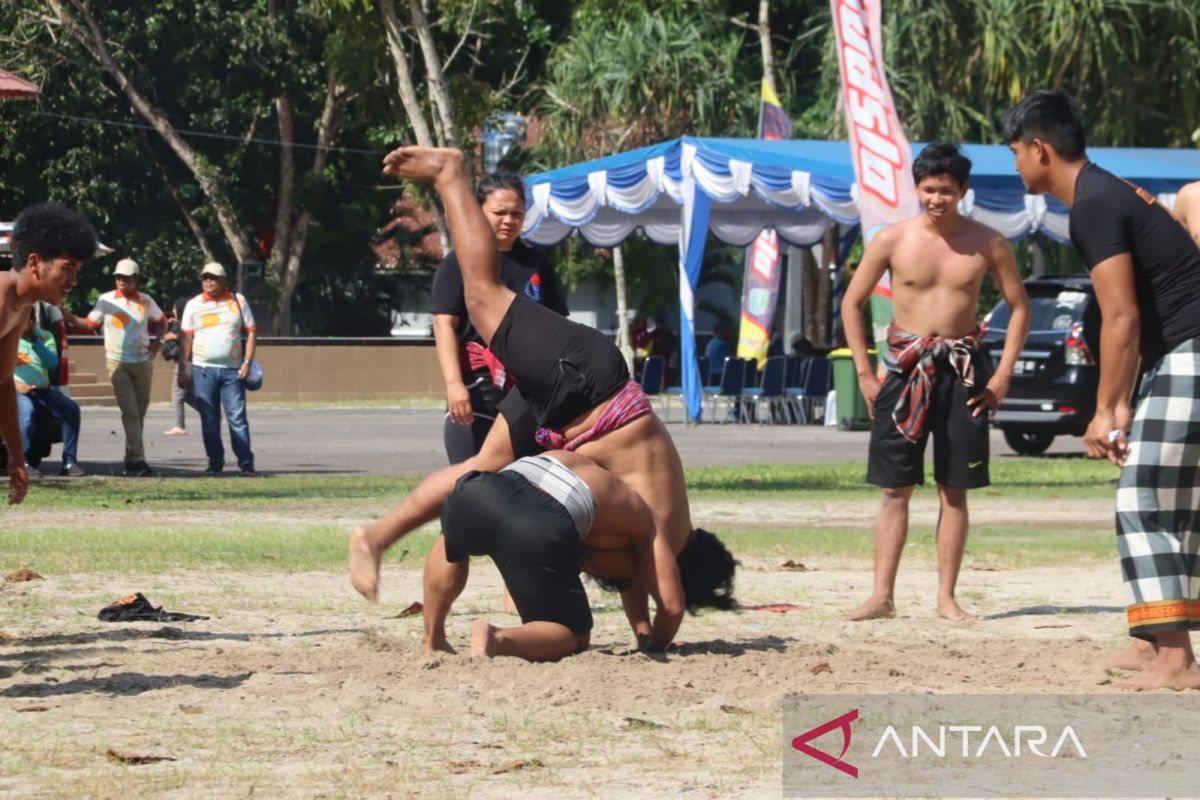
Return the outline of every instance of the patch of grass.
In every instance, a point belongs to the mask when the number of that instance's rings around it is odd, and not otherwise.
[[[176,510],[188,508],[226,509],[239,506],[262,508],[264,504],[280,501],[291,503],[327,503],[394,496],[397,500],[417,485],[417,479],[373,476],[328,476],[280,475],[254,478],[214,478],[202,477],[143,479],[135,480],[97,477],[68,481],[43,481],[33,486],[22,507],[38,509],[71,508],[94,508],[100,510],[125,506],[166,507]]]
[[[878,489],[865,483],[866,465],[859,463],[826,465],[780,465],[701,468],[686,470],[689,493],[698,499],[761,498],[784,495],[797,499],[795,495],[825,498],[830,493],[878,494]],[[1078,497],[1111,496],[1115,490],[1118,473],[1109,463],[1078,458],[1006,458],[994,460],[990,466],[992,485],[988,491],[1015,495]],[[934,491],[932,468],[928,468],[927,482],[922,491]]]
[[[157,572],[173,569],[216,568],[295,572],[345,568],[347,530],[341,527],[293,525],[253,525],[234,530],[216,527],[170,530],[151,525],[145,528],[56,530],[5,533],[0,539],[0,564],[20,566],[56,574],[107,572]],[[398,543],[385,557],[385,563],[419,567],[435,536],[432,532],[418,530]]]
[[[160,570],[208,566],[290,572],[344,567],[346,530],[339,526],[314,524],[313,514],[367,519],[377,508],[397,502],[417,483],[412,479],[363,476],[285,475],[246,479],[189,478],[140,480],[93,478],[76,481],[47,481],[36,485],[18,513],[34,510],[47,523],[41,531],[6,531],[0,538],[0,566],[26,566],[58,573]],[[862,464],[701,468],[687,471],[692,500],[813,501],[842,500],[861,503],[878,496],[878,490],[864,484]],[[1108,464],[1076,459],[1015,459],[1002,459],[992,464],[993,487],[980,492],[1015,499],[1092,498],[1111,500],[1117,473]],[[1111,531],[1072,528],[1049,530],[977,527],[972,530],[968,558],[992,558],[1019,565],[1112,556]],[[869,558],[872,549],[869,529],[755,527],[722,530],[738,555],[800,557],[812,554]],[[109,509],[132,509],[146,512],[144,522],[113,529],[61,526],[54,523],[54,510],[93,510],[99,519]],[[249,514],[240,525],[235,512],[225,524],[200,523],[180,529],[155,523],[155,512],[170,511],[175,518],[192,510],[272,513],[270,525]],[[411,552],[406,562],[418,563],[433,538],[428,530],[403,540],[393,553]],[[909,550],[920,557],[933,555],[932,535],[913,530]],[[294,517],[295,524],[278,524],[279,517]]]
[[[1113,530],[1106,528],[1071,528],[1039,529],[1024,527],[992,527],[984,525],[971,528],[963,567],[1025,567],[1112,560],[1116,549]],[[873,531],[865,528],[832,527],[780,528],[718,528],[714,530],[734,553],[743,557],[751,556],[803,562],[812,567],[814,559],[827,558],[871,560],[873,553]],[[905,559],[915,558],[932,563],[936,562],[936,542],[933,530],[914,528],[910,532],[904,551]]]

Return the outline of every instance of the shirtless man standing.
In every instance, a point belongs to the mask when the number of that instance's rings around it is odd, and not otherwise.
[[[996,231],[959,215],[958,204],[967,190],[971,162],[951,143],[928,144],[913,162],[913,175],[924,214],[880,231],[867,248],[843,299],[842,317],[862,391],[873,416],[867,482],[882,487],[883,501],[875,532],[874,588],[868,600],[842,618],[853,621],[895,616],[894,584],[908,529],[909,502],[916,485],[924,483],[924,450],[931,432],[934,439],[934,472],[939,494],[937,615],[959,622],[974,619],[955,600],[955,587],[968,533],[967,489],[988,486],[989,416],[1007,394],[1013,367],[1024,343],[1030,320],[1028,299],[1009,243]],[[894,318],[888,333],[887,378],[881,385],[871,364],[862,308],[885,271],[891,269]],[[976,310],[981,283],[990,271],[1012,311],[1002,357],[994,372],[988,354],[980,349]]]
[[[554,430],[543,444],[553,449],[576,450],[619,478],[649,505],[655,521],[654,555],[657,586],[645,586],[636,579],[621,595],[640,647],[662,651],[674,638],[686,608],[706,604],[707,595],[724,605],[732,579],[733,560],[716,538],[692,530],[681,461],[667,431],[633,382],[616,347],[598,332],[566,320],[507,288],[499,280],[496,240],[466,180],[462,153],[454,150],[407,147],[396,150],[384,159],[386,175],[432,182],[444,202],[461,269],[468,313],[478,333],[516,381],[518,388],[508,396],[527,402],[539,425]],[[376,598],[380,560],[384,551],[408,531],[436,518],[459,477],[472,470],[497,471],[515,459],[508,415],[502,402],[501,413],[477,456],[433,473],[388,515],[351,533],[349,567],[352,585],[369,600]],[[466,561],[453,564],[446,559],[444,539],[438,539],[425,564],[426,596],[450,596],[467,577]],[[727,564],[728,574],[711,573],[712,582],[685,596],[680,570],[687,563]],[[445,630],[426,629],[425,650],[446,649]],[[653,621],[649,613],[649,596],[657,603]]]
[[[1181,220],[1199,246],[1200,244],[1200,180],[1183,186],[1177,194],[1173,210],[1174,214]]]
[[[17,216],[12,233],[13,270],[0,274],[0,435],[8,452],[9,504],[19,504],[27,494],[28,482],[18,418],[16,392],[14,377],[19,342],[29,316],[29,306],[38,301],[60,305],[77,282],[78,269],[95,255],[97,244],[96,234],[84,215],[56,203],[45,203],[27,208]]]

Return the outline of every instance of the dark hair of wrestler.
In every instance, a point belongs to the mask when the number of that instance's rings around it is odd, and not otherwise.
[[[912,169],[914,182],[918,184],[926,177],[940,175],[948,175],[961,187],[965,187],[969,179],[972,162],[963,155],[956,144],[948,142],[935,142],[926,145],[913,162]]]
[[[722,610],[730,610],[738,605],[733,595],[735,570],[739,563],[719,539],[712,533],[696,527],[687,545],[677,557],[685,598],[685,603],[689,612],[694,614],[698,608],[714,608]]]
[[[52,260],[63,257],[70,257],[83,262],[89,261],[95,254],[98,239],[93,227],[84,215],[59,203],[50,202],[31,206],[22,211],[15,220],[11,243],[14,270],[19,271],[24,268],[30,255],[35,253],[43,260]]]
[[[733,596],[734,574],[739,563],[715,535],[697,527],[677,559],[684,591],[687,610],[694,615],[699,608],[734,609],[737,604]],[[620,592],[631,582],[592,575],[593,580],[604,590]]]
[[[494,172],[484,177],[478,185],[476,192],[476,199],[482,205],[486,200],[488,196],[497,191],[510,190],[514,192],[521,198],[525,199],[525,187],[522,178],[514,173],[502,172]]]
[[[1071,96],[1062,91],[1039,90],[1030,94],[1006,113],[1003,122],[1003,140],[1007,145],[1019,140],[1027,144],[1036,138],[1050,144],[1060,157],[1067,161],[1074,161],[1084,157],[1086,145],[1084,127],[1077,107]]]

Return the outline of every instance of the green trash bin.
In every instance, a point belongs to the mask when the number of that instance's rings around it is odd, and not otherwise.
[[[860,390],[855,366],[850,348],[842,348],[830,352],[828,356],[831,364],[834,389],[836,393],[836,411],[838,428],[845,431],[856,430],[868,430],[871,425],[870,414],[865,399]],[[873,368],[875,365],[875,356],[876,350],[868,350]]]

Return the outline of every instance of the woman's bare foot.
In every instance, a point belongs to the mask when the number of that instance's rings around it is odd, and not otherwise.
[[[854,610],[839,617],[844,621],[861,621],[875,619],[895,617],[895,607],[891,598],[877,598],[873,596]]]
[[[1159,659],[1144,667],[1140,673],[1128,681],[1118,684],[1118,687],[1126,691],[1146,691],[1158,689],[1170,689],[1178,691],[1189,690],[1200,690],[1200,667],[1195,662],[1185,668],[1173,667]]]
[[[415,146],[409,146],[395,149],[384,158],[384,173],[389,176],[424,181],[439,186],[445,181],[465,177],[463,152],[454,148],[434,148]]]
[[[1154,662],[1156,653],[1154,647],[1151,643],[1141,639],[1133,639],[1127,647],[1118,653],[1106,659],[1104,665],[1108,668],[1129,671],[1141,671],[1147,668]]]
[[[954,599],[940,600],[937,606],[936,613],[938,617],[952,621],[959,622],[971,622],[976,620],[977,616],[962,609]]]
[[[485,620],[479,620],[474,623],[472,631],[470,653],[471,658],[478,658],[491,657],[494,641],[494,627]]]
[[[371,542],[366,527],[356,527],[350,535],[348,564],[351,582],[355,589],[370,602],[377,602],[377,598],[381,554]]]
[[[188,432],[184,429],[176,426],[164,432],[166,436],[181,436],[188,435]]]

